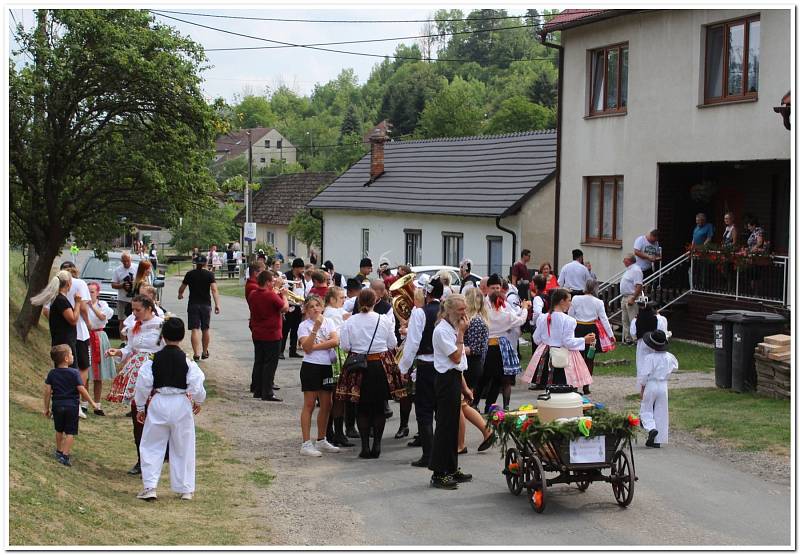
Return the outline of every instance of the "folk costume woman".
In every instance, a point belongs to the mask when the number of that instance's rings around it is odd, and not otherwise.
[[[568,384],[578,388],[592,384],[592,377],[580,353],[597,338],[593,332],[581,338],[575,336],[577,321],[568,314],[571,303],[571,295],[568,290],[560,288],[553,291],[551,298],[551,311],[540,316],[532,339],[538,346],[522,378],[526,382],[535,381],[540,389],[550,384]],[[559,351],[559,358],[565,358],[557,364],[550,358],[556,358],[551,351],[557,348],[567,349],[566,353]]]
[[[136,421],[143,426],[140,448],[142,477],[144,490],[136,496],[143,500],[156,499],[156,491],[168,444],[169,448],[169,465],[171,489],[180,495],[182,500],[191,500],[195,489],[195,431],[193,414],[199,413],[201,403],[205,400],[204,375],[196,363],[190,360],[179,346],[185,335],[185,327],[181,319],[173,317],[163,321],[162,334],[166,346],[142,365],[135,386]]]
[[[344,310],[343,305],[346,295],[344,289],[335,285],[328,288],[325,298],[325,306],[324,317],[332,321],[335,331],[339,333],[346,319],[350,317],[350,313]],[[330,437],[328,441],[338,447],[351,447],[355,445],[349,441],[344,431],[344,422],[345,402],[334,398],[331,411],[328,427]],[[332,374],[334,389],[338,383],[342,366],[346,358],[346,354],[338,344],[333,350],[335,355],[332,359]]]
[[[114,379],[110,392],[106,399],[111,402],[131,404],[134,440],[137,448],[137,463],[129,470],[129,474],[139,474],[141,470],[138,454],[143,427],[141,423],[137,422],[136,415],[137,407],[134,398],[136,382],[142,367],[149,359],[152,354],[161,350],[164,344],[161,338],[161,327],[164,320],[156,315],[153,301],[144,296],[140,295],[133,298],[131,304],[135,322],[133,326],[128,332],[128,342],[122,349],[112,348],[106,351],[107,356],[119,358],[123,363],[122,368]]]
[[[105,301],[99,299],[100,284],[94,281],[88,285],[90,293],[90,299],[88,303],[89,343],[90,376],[93,383],[93,394],[95,402],[99,407],[93,411],[97,416],[105,416],[104,411],[100,407],[102,392],[102,380],[113,380],[116,374],[116,367],[112,358],[106,355],[106,351],[112,347],[104,328],[114,312]]]
[[[374,312],[373,308],[377,300],[375,292],[368,288],[362,290],[358,297],[359,312],[351,316],[342,326],[340,334],[340,347],[346,352],[366,355],[367,366],[364,370],[356,369],[346,366],[342,371],[336,391],[336,397],[341,400],[350,401],[358,404],[358,424],[362,446],[359,458],[379,458],[381,450],[381,441],[385,425],[384,402],[393,397],[398,400],[405,396],[406,391],[402,384],[399,371],[395,363],[392,349],[396,347],[397,341],[394,331],[394,326],[391,320]],[[371,449],[369,443],[370,434],[374,437]]]
[[[598,284],[597,280],[587,280],[584,295],[576,296],[572,301],[568,314],[577,320],[575,331],[575,337],[583,337],[590,333],[597,335],[596,352],[607,352],[615,349],[615,341],[612,328],[606,314],[604,302],[596,297]],[[588,348],[580,352],[583,357],[590,374],[593,374],[594,358],[588,358]],[[583,394],[590,394],[588,384],[583,387]]]

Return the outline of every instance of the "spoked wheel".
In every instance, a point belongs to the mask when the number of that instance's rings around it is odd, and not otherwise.
[[[528,464],[530,468],[531,478],[530,485],[527,491],[530,504],[534,511],[538,513],[542,513],[545,507],[547,486],[546,479],[541,461],[537,456],[532,456]]]
[[[628,457],[624,451],[620,450],[615,453],[612,460],[611,475],[615,478],[612,482],[612,489],[617,502],[621,506],[626,507],[631,503],[634,493],[634,478],[632,474],[630,462]]]
[[[506,453],[504,473],[506,477],[507,485],[510,492],[515,495],[519,495],[522,491],[523,477],[523,462],[517,449],[512,447],[508,449]]]
[[[582,492],[586,491],[588,488],[591,482],[592,481],[587,479],[585,480],[580,480],[576,481],[576,485],[578,489]]]

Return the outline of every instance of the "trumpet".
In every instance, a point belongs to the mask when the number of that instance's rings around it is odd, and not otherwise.
[[[296,304],[303,304],[305,300],[303,296],[296,293],[288,288],[285,284],[284,286],[275,288],[275,293],[281,294],[281,292],[285,292],[287,298],[291,303]]]

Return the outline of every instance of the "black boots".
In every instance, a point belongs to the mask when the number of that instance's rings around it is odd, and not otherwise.
[[[348,441],[347,437],[344,432],[344,417],[333,417],[333,427],[334,429],[333,440],[331,443],[336,446],[341,447],[352,447],[354,444]]]
[[[427,468],[429,464],[432,448],[434,431],[433,428],[433,424],[422,424],[418,424],[419,432],[419,438],[422,448],[422,455],[420,459],[411,463],[414,467],[422,467]]]

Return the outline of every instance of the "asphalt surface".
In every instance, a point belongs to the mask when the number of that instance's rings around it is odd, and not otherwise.
[[[468,454],[458,458],[461,468],[475,477],[455,491],[443,491],[429,487],[430,471],[409,466],[420,451],[393,437],[399,423],[397,403],[391,403],[396,415],[387,422],[380,460],[358,460],[356,448],[318,459],[295,456],[300,444],[298,420],[302,397],[299,385],[299,361],[281,361],[276,378],[284,404],[247,402],[280,418],[293,439],[270,443],[270,434],[276,434],[274,424],[262,427],[256,420],[246,432],[248,449],[260,449],[281,468],[279,458],[291,457],[291,468],[309,491],[309,502],[313,502],[315,490],[322,499],[334,499],[357,515],[363,544],[378,546],[414,546],[505,545],[535,548],[549,546],[788,546],[791,542],[791,489],[787,486],[765,481],[700,452],[670,445],[658,450],[644,448],[643,441],[634,447],[637,480],[632,504],[627,509],[617,506],[610,483],[592,483],[586,492],[581,492],[573,485],[556,485],[548,489],[547,507],[542,515],[533,512],[524,493],[515,498],[506,486],[498,447],[479,454],[480,433],[468,424]],[[210,380],[224,376],[223,397],[236,390],[238,399],[246,399],[253,351],[247,328],[248,309],[244,299],[224,296],[222,314],[212,317],[212,358],[202,366]],[[177,301],[178,280],[169,278],[162,300],[164,308],[185,317],[185,301]],[[534,400],[534,394],[521,384],[512,392],[512,407]],[[322,543],[346,546],[354,542],[347,537],[319,541],[296,539],[290,534],[285,543]],[[416,428],[412,412],[411,432]],[[279,478],[271,487],[281,487]],[[271,508],[265,507],[267,519]]]

